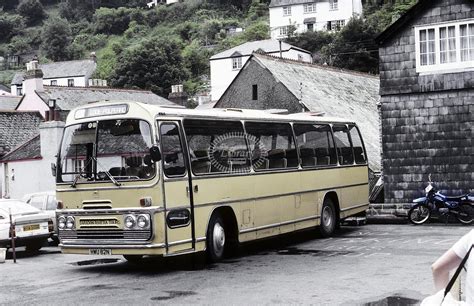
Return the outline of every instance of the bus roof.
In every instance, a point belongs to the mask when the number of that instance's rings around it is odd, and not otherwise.
[[[147,119],[152,120],[158,117],[164,118],[169,117],[177,117],[207,119],[214,119],[218,118],[222,119],[253,120],[293,122],[304,122],[341,123],[354,123],[354,121],[340,118],[321,116],[321,113],[308,112],[289,114],[277,114],[262,110],[227,108],[197,109],[189,109],[178,106],[162,106],[152,105],[131,101],[102,101],[78,107],[74,109],[69,113],[66,124],[69,125],[75,123],[86,122],[92,119],[105,119],[105,116],[112,118],[132,117],[134,118],[147,117]],[[106,110],[103,114],[90,115],[78,118],[77,114],[80,112],[84,113],[85,109],[102,109]],[[120,113],[113,113],[107,112],[106,108],[120,105],[127,105],[127,111]]]

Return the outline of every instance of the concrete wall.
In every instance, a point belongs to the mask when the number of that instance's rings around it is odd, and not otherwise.
[[[289,92],[287,88],[277,81],[268,70],[264,68],[254,61],[251,61],[248,66],[244,68],[240,75],[221,98],[215,107],[222,108],[236,108],[259,109],[288,109],[290,113],[301,112],[302,109],[294,95]],[[258,97],[257,101],[252,99],[252,85],[257,85]]]
[[[338,10],[330,10],[329,1],[316,1],[316,13],[304,13],[304,8],[303,4],[291,5],[291,15],[287,16],[283,15],[283,6],[269,8],[271,36],[274,39],[283,38],[280,34],[280,27],[291,25],[293,25],[297,27],[296,33],[302,33],[307,30],[307,25],[303,23],[305,18],[316,18],[316,22],[314,25],[314,30],[326,30],[327,21],[344,20],[347,22],[355,14],[362,14],[362,4],[361,0],[338,0]]]
[[[428,180],[428,174],[432,172],[432,179],[438,188],[447,193],[463,193],[471,191],[474,186],[474,175],[472,170],[474,164],[472,139],[473,135],[472,123],[474,122],[474,71],[468,69],[457,72],[416,73],[416,52],[414,26],[460,20],[474,17],[474,6],[470,0],[439,0],[433,2],[430,8],[426,10],[380,48],[380,83],[383,143],[383,162],[385,189],[385,201],[395,203],[411,202],[413,198],[421,195]]]

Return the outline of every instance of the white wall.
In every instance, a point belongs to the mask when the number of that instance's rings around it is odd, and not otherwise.
[[[68,86],[68,79],[73,79],[74,81],[74,87],[84,87],[88,85],[88,80],[84,77],[69,77],[67,78],[59,78],[47,79],[43,79],[43,84],[47,86],[51,86],[51,82],[52,80],[56,80],[57,82],[57,84],[53,86]]]
[[[225,91],[237,75],[241,69],[232,70],[232,58],[223,58],[223,59],[210,60],[211,80],[211,101],[218,101]],[[287,59],[298,60],[300,54],[303,58],[304,62],[312,63],[312,55],[305,52],[303,52],[293,49],[282,52],[282,57]],[[242,68],[250,57],[251,56],[242,56]],[[279,57],[280,53],[279,51],[275,52],[267,53],[270,55]]]
[[[293,5],[291,7],[291,16],[283,16],[283,7],[273,7],[269,9],[271,35],[272,39],[283,38],[280,35],[280,27],[291,25],[295,25],[297,28],[296,32],[301,33],[307,31],[307,25],[303,23],[305,18],[309,18],[316,17],[316,24],[314,24],[314,30],[319,30],[317,31],[325,30],[328,21],[339,20],[346,20],[346,23],[355,14],[361,15],[362,11],[362,4],[361,0],[339,0],[337,10],[329,10],[329,1],[316,2],[316,13],[304,13],[304,8],[303,4]]]

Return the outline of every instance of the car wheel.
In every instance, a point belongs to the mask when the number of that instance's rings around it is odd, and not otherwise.
[[[326,238],[332,236],[336,228],[336,221],[337,219],[335,210],[334,205],[331,199],[330,198],[326,198],[323,203],[323,205],[321,213],[321,223],[319,229],[320,235]]]
[[[143,259],[143,255],[123,255],[123,256],[128,262],[133,263],[138,263]]]
[[[206,247],[208,258],[211,262],[218,262],[223,259],[226,246],[226,233],[223,220],[220,215],[217,213],[213,214],[209,223],[206,239]]]

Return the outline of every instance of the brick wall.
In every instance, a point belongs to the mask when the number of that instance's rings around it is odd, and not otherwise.
[[[473,127],[474,121],[474,70],[454,73],[432,74],[419,75],[416,71],[414,26],[474,18],[474,2],[467,0],[435,0],[428,9],[415,18],[380,48],[380,88],[381,100],[383,164],[385,188],[385,201],[395,203],[411,202],[413,198],[422,195],[430,172],[435,185],[441,190],[448,193],[462,193],[474,191]]]

